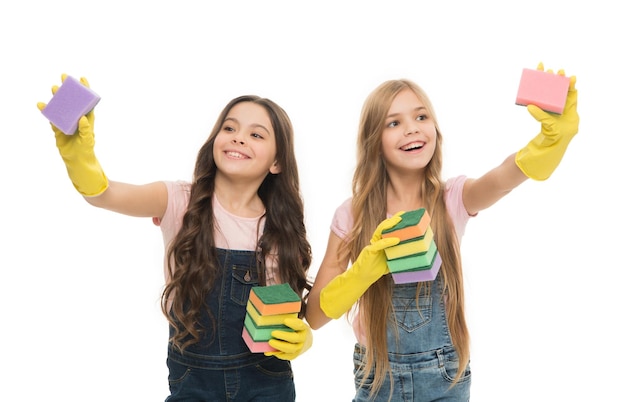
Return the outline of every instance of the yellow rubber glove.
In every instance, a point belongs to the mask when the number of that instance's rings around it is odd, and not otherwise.
[[[525,175],[532,179],[541,181],[548,179],[560,163],[571,140],[578,131],[579,119],[577,108],[577,91],[575,87],[576,77],[572,75],[564,109],[562,115],[546,112],[534,105],[528,105],[527,110],[541,125],[541,132],[523,148],[516,153],[515,162]],[[539,63],[538,70],[543,71],[543,64]],[[563,70],[559,70],[558,75],[565,75]]]
[[[51,123],[51,126],[56,138],[56,145],[65,164],[67,172],[74,186],[78,192],[85,196],[97,196],[104,192],[108,187],[108,180],[101,167],[94,153],[94,146],[95,142],[93,129],[95,118],[93,110],[85,116],[81,117],[78,123],[78,132],[73,135],[66,135]],[[36,105],[40,111],[47,107],[45,103],[40,102]],[[83,85],[89,87],[88,81],[84,78],[79,79]],[[56,85],[51,88],[54,95],[58,89]],[[66,79],[68,75],[62,74],[62,82]]]
[[[313,338],[312,332],[308,324],[301,319],[292,317],[284,319],[284,324],[296,332],[277,330],[271,332],[273,338],[269,340],[269,345],[278,350],[270,352],[265,352],[265,356],[274,356],[283,360],[292,360],[308,350],[312,346]]]
[[[386,256],[383,249],[398,244],[400,240],[396,237],[382,238],[382,231],[392,227],[402,220],[400,215],[405,211],[401,211],[380,223],[371,238],[370,244],[363,249],[356,260],[348,270],[330,281],[320,292],[320,307],[329,318],[337,319],[350,309],[359,298],[366,292],[369,287],[381,277],[389,272]]]

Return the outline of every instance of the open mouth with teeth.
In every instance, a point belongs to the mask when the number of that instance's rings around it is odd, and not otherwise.
[[[402,146],[400,149],[404,151],[410,151],[420,149],[426,144],[423,142],[412,142],[412,143]]]
[[[238,152],[230,151],[229,151],[225,153],[228,156],[235,159],[247,159],[248,157]]]

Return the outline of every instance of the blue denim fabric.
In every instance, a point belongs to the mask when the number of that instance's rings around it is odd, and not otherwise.
[[[251,353],[242,337],[243,326],[250,289],[258,283],[256,255],[253,251],[239,251],[218,249],[218,255],[224,274],[218,279],[212,292],[208,295],[206,301],[216,320],[216,329],[214,333],[210,330],[200,342],[189,347],[182,353],[170,345],[168,349],[168,359],[170,395],[165,402],[235,402],[242,401],[275,402],[293,402],[295,398],[295,386],[290,362],[272,357],[267,357],[261,353]],[[209,329],[214,327],[206,313],[201,319],[202,324]]]
[[[368,401],[417,402],[443,401],[466,402],[470,399],[471,374],[469,366],[457,384],[451,388],[452,382],[458,371],[458,358],[450,336],[442,293],[442,281],[439,276],[431,284],[429,292],[423,285],[416,303],[416,284],[403,284],[394,286],[393,301],[393,308],[396,321],[390,320],[387,326],[387,336],[388,354],[393,380],[388,375],[382,387],[376,395],[370,395],[371,386],[373,382],[373,371],[366,379],[363,372],[365,361],[365,347],[357,344],[354,351],[354,370],[356,394],[353,402]]]

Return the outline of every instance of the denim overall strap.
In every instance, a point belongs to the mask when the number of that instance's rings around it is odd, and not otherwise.
[[[170,346],[168,355],[181,363],[203,368],[214,369],[236,368],[254,364],[269,358],[260,353],[251,353],[242,337],[243,326],[250,289],[259,284],[256,255],[254,251],[244,251],[217,249],[222,274],[216,280],[213,290],[206,297],[207,308],[213,313],[213,322],[207,313],[202,314],[200,322],[205,329],[205,335],[200,342],[190,346],[181,354]]]

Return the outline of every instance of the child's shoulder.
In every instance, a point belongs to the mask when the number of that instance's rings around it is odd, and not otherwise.
[[[336,209],[332,221],[331,226],[331,230],[340,237],[343,238],[350,232],[353,226],[352,201],[352,197],[347,197]]]
[[[462,189],[464,184],[467,179],[467,176],[463,175],[457,175],[459,176],[455,176],[448,178],[445,182],[445,190],[447,191],[451,191],[455,190]]]
[[[337,208],[337,210],[342,210],[346,209],[351,210],[352,206],[352,203],[353,197],[351,196],[342,201]]]

